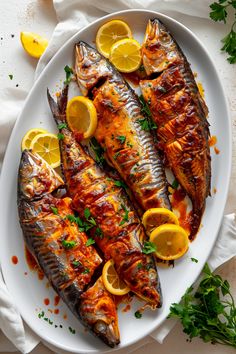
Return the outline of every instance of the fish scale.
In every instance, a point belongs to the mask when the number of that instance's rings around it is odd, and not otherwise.
[[[163,207],[171,209],[171,207],[168,195],[167,182],[161,158],[155,146],[152,133],[141,128],[140,121],[146,118],[141,111],[140,103],[136,94],[126,82],[118,71],[113,67],[111,63],[98,53],[97,50],[91,47],[86,42],[78,42],[75,47],[75,69],[77,82],[83,94],[85,95],[89,94],[92,98],[98,114],[98,124],[95,134],[96,139],[106,152],[105,156],[117,171],[128,186],[143,211],[153,207]],[[116,138],[120,136],[125,136],[125,143],[123,144]]]

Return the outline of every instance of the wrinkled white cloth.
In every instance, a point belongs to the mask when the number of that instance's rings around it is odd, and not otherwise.
[[[213,1],[209,0],[136,0],[105,0],[101,1],[97,0],[54,0],[54,5],[58,19],[58,23],[53,34],[48,47],[38,64],[35,74],[35,80],[39,75],[52,57],[57,51],[72,35],[92,21],[111,12],[132,8],[142,8],[159,11],[173,16],[173,12],[179,12],[183,14],[208,18],[209,14],[209,4]],[[18,350],[24,353],[28,353],[37,345],[40,340],[23,322],[17,309],[14,304],[1,276],[0,278],[0,327],[2,331]],[[8,139],[16,118],[22,107],[27,93],[19,89],[6,89],[4,95],[0,100],[2,113],[0,120],[0,167],[1,165]],[[236,254],[236,236],[235,215],[232,214],[224,216],[218,239],[208,262],[213,270],[220,265],[227,261]],[[119,351],[119,354],[130,353],[141,346],[156,340],[161,343],[177,321],[173,320],[168,320],[148,337],[139,342],[127,349]],[[0,351],[13,351],[15,348],[4,339],[1,343]],[[58,353],[64,353],[46,343],[45,344],[50,348]],[[0,341],[2,334],[0,333]]]

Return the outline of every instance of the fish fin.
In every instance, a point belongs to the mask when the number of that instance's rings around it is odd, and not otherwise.
[[[68,98],[68,85],[66,85],[63,89],[60,95],[57,99],[57,102],[53,99],[50,93],[48,87],[47,90],[47,96],[49,105],[52,113],[57,125],[66,121],[66,109]]]

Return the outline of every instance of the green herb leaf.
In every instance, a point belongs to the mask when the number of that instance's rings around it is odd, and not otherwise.
[[[147,242],[144,242],[144,247],[143,245],[142,253],[147,254],[148,254],[152,253],[156,251],[156,245],[153,243],[149,241],[145,241]]]
[[[139,99],[141,106],[141,112],[148,117],[151,118],[152,116],[150,109],[145,100],[143,95],[141,95],[140,94]]]
[[[83,272],[82,273],[82,274],[86,274],[90,273],[90,270],[87,268],[85,268]]]
[[[86,246],[89,246],[95,243],[95,240],[91,238],[89,238],[86,243]]]
[[[84,213],[85,218],[88,220],[88,218],[89,218],[91,214],[89,208],[85,208]]]
[[[60,133],[57,134],[58,140],[63,140],[64,138],[64,134]]]
[[[118,224],[121,226],[130,219],[128,218],[129,212],[123,204],[121,206],[125,213],[124,212],[123,218],[121,222]]]
[[[75,260],[71,263],[74,268],[76,268],[83,265],[82,264],[80,261]]]
[[[137,319],[143,318],[142,317],[142,313],[140,311],[136,311],[134,314]]]
[[[115,161],[120,154],[120,152],[116,152],[113,156],[113,157]]]
[[[211,10],[212,10],[209,15],[212,20],[217,21],[222,21],[226,23],[228,17],[228,13],[232,10],[232,15],[234,12],[234,18],[236,18],[236,0],[218,0],[218,2],[215,2],[210,5]],[[236,33],[234,29],[234,28],[236,24],[236,20],[235,19],[233,23],[232,23],[230,32],[222,39],[223,44],[224,44],[221,50],[226,52],[229,55],[227,59],[228,60],[230,64],[232,64],[236,63]],[[229,18],[233,18],[231,15]]]
[[[50,207],[52,211],[55,215],[58,215],[58,209],[56,207],[52,206],[50,206]]]
[[[11,74],[8,75],[10,79],[11,81],[13,79],[13,75]]]
[[[230,287],[228,281],[223,279],[218,275],[213,274],[206,263],[203,270],[204,275],[196,291],[191,286],[183,296],[180,304],[175,303],[171,305],[169,317],[179,318],[182,324],[184,332],[189,336],[190,340],[195,337],[200,337],[205,342],[217,343],[227,345],[236,348],[236,310],[234,300],[232,295],[230,292]]]
[[[58,124],[58,129],[60,130],[64,128],[67,128],[67,124],[65,122],[63,123]]]
[[[89,143],[94,153],[95,157],[95,161],[100,164],[103,164],[105,160],[104,155],[104,150],[101,146],[97,141],[96,138],[92,137]]]
[[[69,241],[63,240],[62,242],[62,246],[66,249],[70,249],[76,246],[76,242],[74,241]]]
[[[67,65],[64,67],[64,70],[66,74],[66,81],[65,79],[64,84],[67,84],[65,85],[69,84],[72,78],[73,73],[73,69]]]
[[[197,263],[198,263],[198,260],[196,258],[192,257],[191,256],[191,261]]]
[[[126,140],[126,137],[124,136],[118,136],[115,138],[121,142],[121,144],[124,144]]]
[[[171,185],[173,189],[177,189],[179,185],[179,182],[175,179],[172,183],[172,185]]]
[[[100,237],[102,240],[103,236],[103,232],[100,227],[97,227],[95,231],[95,236]]]
[[[113,182],[115,183],[114,184],[118,187],[121,187],[125,189],[128,187],[126,185],[123,181],[117,180]]]

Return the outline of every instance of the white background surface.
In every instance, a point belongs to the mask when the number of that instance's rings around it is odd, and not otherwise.
[[[40,0],[36,1],[22,0],[0,0],[0,74],[0,95],[3,95],[5,90],[10,87],[16,89],[17,83],[20,88],[28,92],[32,85],[33,81],[34,72],[37,61],[28,57],[21,48],[19,37],[20,31],[32,31],[44,35],[49,38],[56,24],[56,20],[52,4],[50,0]],[[223,83],[230,105],[233,129],[234,146],[231,185],[230,192],[226,208],[226,212],[230,212],[235,211],[236,191],[234,187],[236,184],[236,151],[235,147],[236,139],[236,65],[229,65],[226,61],[225,55],[220,53],[221,44],[220,39],[227,33],[228,29],[220,24],[215,24],[207,20],[191,17],[183,16],[179,14],[173,13],[172,16],[190,28],[199,38],[208,49],[209,53],[215,62]],[[163,345],[155,344],[146,345],[145,348],[137,350],[135,354],[153,353],[168,354],[207,353],[228,354],[236,352],[228,347],[216,346],[205,344],[198,340],[195,340],[191,343],[186,342],[186,338],[181,329],[181,325],[177,325],[168,337]],[[234,261],[223,268],[224,274],[230,279],[235,271],[236,262]],[[52,352],[41,345],[33,351],[33,354],[47,354]],[[0,350],[4,339],[0,335]],[[13,74],[13,80],[9,80],[9,74]]]

